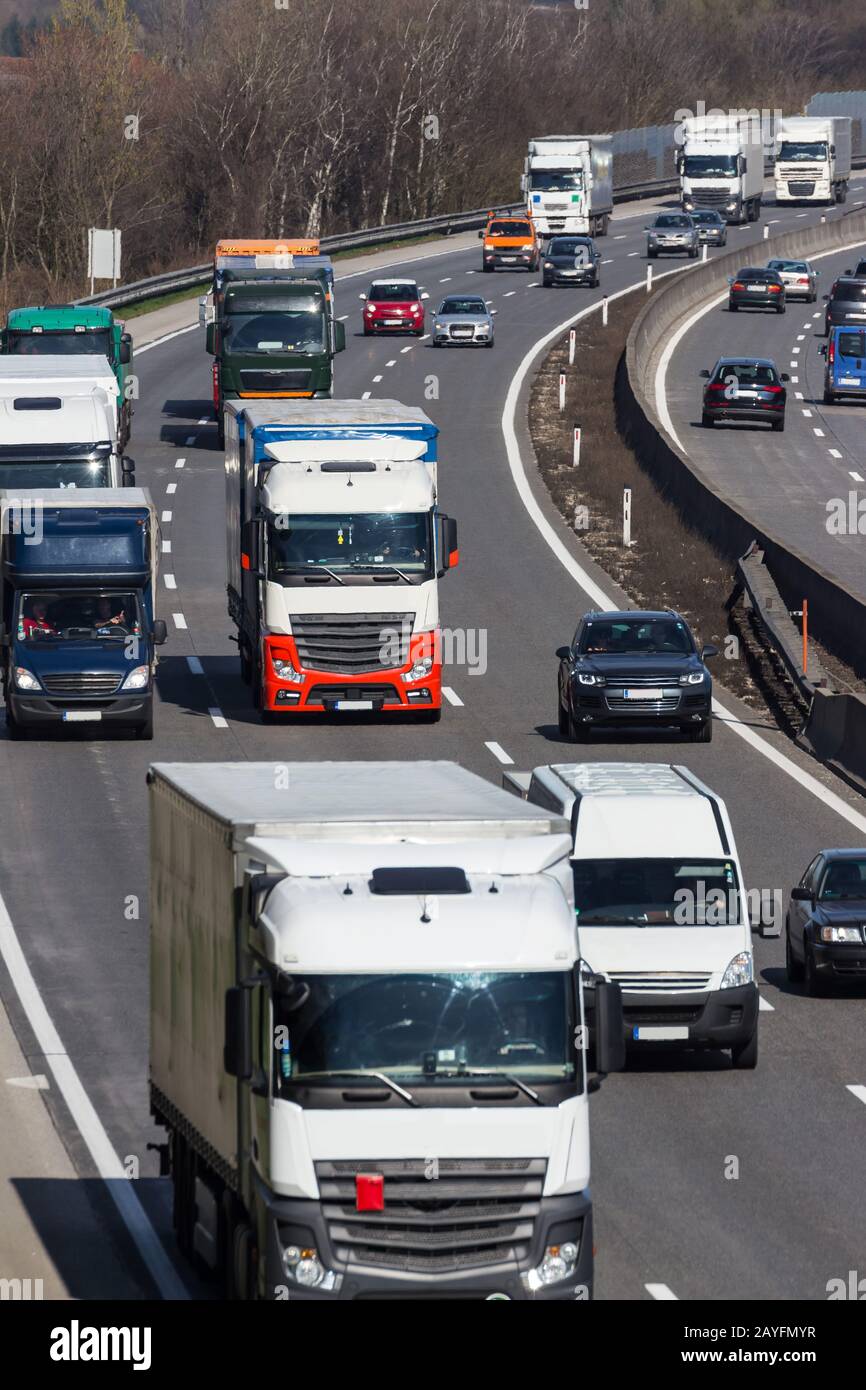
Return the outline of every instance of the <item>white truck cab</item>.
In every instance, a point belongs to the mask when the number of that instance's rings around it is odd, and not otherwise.
[[[118,438],[117,379],[107,358],[97,355],[77,356],[52,354],[0,356],[0,487],[113,487],[134,485],[134,462],[121,454]]]

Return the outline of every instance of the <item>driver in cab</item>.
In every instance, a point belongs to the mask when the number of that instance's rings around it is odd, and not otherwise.
[[[39,635],[57,635],[57,630],[47,617],[47,601],[42,598],[35,598],[28,603],[28,612],[24,614],[20,622],[19,631],[19,636],[27,640]]]

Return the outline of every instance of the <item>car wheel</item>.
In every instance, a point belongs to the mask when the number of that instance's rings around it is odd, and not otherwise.
[[[739,307],[734,301],[729,301],[729,312],[737,312]]]
[[[591,283],[591,288],[598,288],[600,284],[600,280],[597,275]]]
[[[783,416],[781,419],[773,421],[772,426],[773,431],[779,433],[784,432],[785,426],[785,421]]]
[[[699,248],[693,248],[689,253],[690,259],[697,259],[699,252]]]
[[[363,336],[372,336],[372,330],[365,325],[363,327]]]
[[[571,722],[569,712],[563,705],[561,695],[558,689],[557,694],[558,716],[558,731],[560,735],[566,737],[571,735]]]
[[[708,743],[712,741],[713,731],[712,719],[708,719],[695,726],[690,726],[689,732],[692,742],[699,743]]]
[[[786,919],[786,951],[785,956],[786,972],[788,980],[793,983],[797,983],[802,982],[804,975],[804,967],[802,962],[798,962],[794,956],[790,936],[790,924]]]
[[[714,428],[714,421],[712,416],[705,411],[702,414],[701,423],[703,428]]]
[[[26,736],[26,730],[18,721],[13,718],[10,708],[7,703],[6,710],[6,726],[8,739],[15,741],[23,740]]]
[[[756,1069],[758,1057],[758,1029],[756,1024],[754,1031],[749,1039],[742,1043],[735,1045],[731,1048],[731,1054],[732,1064],[735,1069]]]
[[[783,314],[786,312],[786,308],[785,304],[781,304],[776,306],[776,310],[777,314]]]
[[[823,403],[826,405],[831,405],[835,403],[835,394],[831,391],[825,388],[823,394]]]
[[[551,287],[552,282],[548,277],[543,277],[542,284],[543,287]]]
[[[647,250],[647,259],[653,259],[657,258],[658,253],[654,250]]]
[[[494,345],[494,340],[490,338],[484,345],[487,349],[492,349]]]
[[[482,268],[483,273],[490,273],[493,269],[493,267],[483,263]]]
[[[804,977],[805,993],[810,997],[822,997],[825,993],[824,983],[818,973],[813,953],[808,943],[804,943]]]

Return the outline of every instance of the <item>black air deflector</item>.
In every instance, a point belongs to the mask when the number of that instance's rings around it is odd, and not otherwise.
[[[377,465],[372,461],[357,461],[353,462],[332,460],[323,462],[320,467],[322,473],[374,473]]]
[[[446,895],[465,894],[471,891],[464,869],[458,867],[438,866],[422,866],[418,867],[390,867],[373,869],[370,884],[371,893],[389,896]]]
[[[14,398],[13,405],[14,410],[58,410],[62,408],[62,399],[55,397],[20,397]]]

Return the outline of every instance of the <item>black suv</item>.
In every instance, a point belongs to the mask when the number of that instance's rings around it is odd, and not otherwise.
[[[580,621],[571,646],[558,648],[558,731],[578,742],[586,741],[593,727],[674,725],[696,742],[712,741],[711,705],[712,679],[704,661],[718,654],[716,646],[706,645],[699,651],[686,621],[676,611],[590,611]]]
[[[829,335],[830,328],[835,325],[860,326],[866,323],[866,281],[853,277],[841,276],[835,281],[828,295],[822,296],[826,303],[825,320],[825,336]]]
[[[807,994],[822,995],[825,985],[834,983],[853,984],[866,981],[866,849],[823,849],[817,854],[792,892],[786,923],[786,965],[788,980],[804,983]]]

